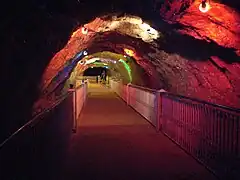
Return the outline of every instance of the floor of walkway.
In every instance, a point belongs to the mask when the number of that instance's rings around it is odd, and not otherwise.
[[[69,153],[65,175],[62,179],[91,180],[137,180],[141,179],[148,180],[191,180],[204,180],[215,179],[215,177],[171,141],[161,133],[156,133],[155,129],[143,118],[127,105],[110,90],[100,85],[90,85],[88,100],[78,121],[78,126],[77,133],[73,136],[72,143]]]

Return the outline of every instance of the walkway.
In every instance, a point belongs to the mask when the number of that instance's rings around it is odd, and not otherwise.
[[[78,128],[77,132],[73,137],[67,163],[66,173],[63,179],[85,180],[137,180],[141,179],[146,180],[187,180],[191,179],[198,180],[205,180],[216,179],[207,170],[168,139],[160,133],[156,133],[155,129],[143,118],[127,105],[110,90],[100,85],[90,85],[90,94],[81,116],[78,121]]]

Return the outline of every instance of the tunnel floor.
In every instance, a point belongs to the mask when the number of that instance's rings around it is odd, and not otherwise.
[[[71,145],[64,172],[63,179],[110,180],[123,180],[148,179],[152,180],[156,179],[167,180],[175,179],[188,180],[188,179],[201,180],[216,179],[213,175],[197,162],[161,133],[156,133],[155,129],[142,117],[112,92],[108,89],[101,85],[92,84],[89,88],[89,94],[87,102],[78,121],[78,126],[77,133],[73,135]]]

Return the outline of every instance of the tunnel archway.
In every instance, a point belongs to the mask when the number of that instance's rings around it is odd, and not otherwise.
[[[110,75],[115,78],[120,79],[122,79],[123,84],[132,83],[137,84],[142,86],[146,86],[148,85],[149,77],[146,76],[146,73],[144,69],[140,66],[139,66],[134,58],[127,55],[119,54],[107,51],[101,51],[103,52],[99,52],[91,54],[85,57],[79,61],[76,67],[73,71],[70,77],[74,82],[74,78],[78,75],[82,75],[82,72],[86,69],[90,67],[104,67],[108,69]],[[128,50],[130,49],[126,49],[124,50]]]
[[[104,16],[100,18],[97,18],[93,21],[76,30],[72,35],[69,41],[63,50],[56,54],[54,58],[52,59],[43,76],[43,90],[49,84],[51,80],[56,74],[56,70],[60,70],[65,62],[72,57],[78,52],[82,50],[87,48],[89,54],[95,53],[99,51],[109,51],[117,53],[124,54],[124,49],[128,49],[132,50],[136,52],[137,51],[136,47],[139,46],[139,43],[143,43],[145,47],[149,46],[143,42],[151,42],[159,37],[159,33],[149,25],[143,22],[142,18],[131,16],[125,16],[117,18],[116,16]],[[141,64],[141,60],[142,60],[141,55],[135,57],[140,60],[137,63],[141,65],[145,69],[148,74],[152,73],[154,68],[151,63],[146,61]],[[64,52],[67,53],[64,58],[57,56]],[[136,40],[139,42],[135,42],[135,38],[139,38]],[[53,70],[53,65],[55,70]]]
[[[56,97],[66,93],[70,84],[76,84],[76,79],[80,78],[78,76],[82,76],[86,69],[99,67],[100,68],[106,68],[108,71],[108,77],[110,76],[115,79],[121,80],[125,84],[131,83],[143,86],[151,87],[151,77],[147,75],[144,69],[140,65],[139,66],[134,58],[128,55],[129,52],[134,53],[134,51],[125,48],[124,51],[128,52],[126,55],[122,54],[115,53],[108,51],[104,51],[91,54],[85,53],[85,56],[80,57],[81,52],[71,60],[71,63],[66,63],[63,70],[60,71],[52,80],[49,84],[46,89],[46,95],[54,94],[55,99]],[[58,89],[58,96],[55,92],[55,89]],[[59,90],[61,91],[59,94]]]

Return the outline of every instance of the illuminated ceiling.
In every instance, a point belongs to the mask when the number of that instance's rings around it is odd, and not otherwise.
[[[71,38],[78,38],[81,34],[85,35],[93,33],[101,33],[111,31],[115,31],[132,37],[141,39],[146,42],[152,42],[160,37],[159,32],[153,28],[148,24],[141,19],[142,18],[132,16],[116,17],[113,16],[111,19],[106,19],[103,23],[102,21],[101,26],[97,27],[93,27],[92,28],[91,23],[87,24],[80,28],[72,34]],[[92,22],[100,20],[99,21],[103,20],[101,19],[97,19]]]
[[[211,1],[207,10],[201,9],[201,1],[197,0],[193,3],[189,0],[179,1],[174,0],[170,1],[166,1],[165,5],[160,9],[160,13],[171,29],[166,29],[162,26],[164,33],[159,31],[159,29],[154,29],[155,25],[149,25],[140,18],[132,16],[125,16],[119,17],[110,15],[97,18],[87,24],[83,25],[73,32],[70,39],[64,48],[55,55],[46,69],[43,77],[42,88],[44,89],[64,66],[65,62],[69,61],[75,54],[82,50],[86,49],[89,53],[88,57],[100,51],[110,51],[131,56],[135,59],[136,63],[142,67],[146,73],[146,77],[150,77],[151,85],[148,87],[152,87],[157,83],[156,88],[162,87],[170,91],[188,96],[192,96],[214,102],[217,98],[226,101],[225,95],[229,97],[228,104],[237,104],[237,102],[238,92],[240,81],[239,77],[240,67],[238,62],[240,46],[239,26],[240,22],[239,13],[227,6]],[[168,43],[168,47],[174,47],[175,49],[170,51],[162,45]],[[112,59],[109,57],[101,57],[101,59]],[[86,60],[82,59],[79,63],[83,63]],[[177,50],[184,50],[183,54]],[[97,59],[91,59],[92,62]],[[167,2],[169,3],[167,8]],[[188,56],[190,54],[194,55]]]
[[[124,70],[122,70],[121,66],[123,66],[128,75],[127,82],[130,83],[132,82],[132,73],[131,66],[136,66],[134,60],[129,57],[125,55],[118,54],[110,52],[104,51],[105,52],[100,52],[92,54],[88,56],[86,56],[79,61],[77,67],[76,65],[75,71],[78,71],[77,73],[75,72],[75,75],[82,74],[86,69],[94,67],[106,67],[110,69],[110,71],[113,69],[117,69],[119,72],[124,74]],[[134,74],[135,76],[139,76],[139,75],[136,71]]]
[[[57,72],[61,70],[64,66],[65,62],[75,56],[75,54],[86,48],[88,49],[93,44],[102,44],[98,42],[93,43],[92,41],[98,41],[97,36],[103,34],[104,36],[108,36],[108,33],[114,32],[118,34],[122,35],[126,37],[136,38],[145,43],[154,43],[154,41],[160,37],[160,33],[154,29],[140,18],[139,17],[131,16],[116,17],[114,16],[105,16],[107,17],[97,18],[91,22],[79,28],[72,34],[70,39],[65,47],[53,57],[43,76],[43,80],[42,89],[45,89],[49,84],[54,76],[56,76]],[[126,44],[108,44],[112,41],[107,41],[100,49],[93,52],[88,52],[91,54],[102,50],[103,46],[105,46],[108,48],[113,48],[110,46],[115,46],[115,49],[119,49],[117,53],[129,55],[129,53],[132,53],[136,51],[134,46],[128,46],[126,42]],[[138,57],[136,53],[132,54],[129,56],[134,56],[138,62],[149,74],[152,74],[153,68],[145,62],[141,62],[142,58]]]

